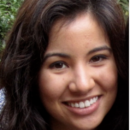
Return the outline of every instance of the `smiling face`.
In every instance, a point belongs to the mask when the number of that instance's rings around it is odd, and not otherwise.
[[[92,130],[96,128],[101,122],[105,116],[111,108],[115,100],[117,92],[117,70],[115,62],[111,48],[108,40],[102,29],[91,15],[89,13],[78,15],[72,22],[63,24],[64,20],[62,19],[56,22],[53,27],[50,34],[49,44],[45,53],[44,58],[44,62],[40,71],[39,78],[39,83],[40,93],[43,104],[50,115],[51,125],[53,130],[88,130]]]

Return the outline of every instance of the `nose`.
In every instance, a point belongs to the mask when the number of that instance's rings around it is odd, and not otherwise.
[[[77,67],[74,71],[73,69],[72,76],[73,74],[71,82],[69,84],[69,89],[71,92],[78,93],[83,93],[81,94],[86,93],[91,90],[92,90],[92,89],[95,85],[94,77],[93,76],[91,70],[87,70],[87,68],[85,67],[79,66],[81,67]]]

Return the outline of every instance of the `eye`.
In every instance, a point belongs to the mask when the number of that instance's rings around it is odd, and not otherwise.
[[[90,60],[91,63],[95,63],[100,62],[108,58],[104,55],[98,55],[93,57],[90,59]]]
[[[59,61],[52,63],[49,67],[53,69],[62,69],[67,67],[66,63],[62,61]]]

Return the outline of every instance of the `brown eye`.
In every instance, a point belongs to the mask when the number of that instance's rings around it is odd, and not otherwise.
[[[63,61],[57,61],[59,62],[55,62],[50,65],[50,68],[61,69],[68,67],[66,65]]]
[[[104,55],[99,55],[92,57],[90,61],[91,62],[93,63],[103,61],[105,59],[106,59],[108,58]]]

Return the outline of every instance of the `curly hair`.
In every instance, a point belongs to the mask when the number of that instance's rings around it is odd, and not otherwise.
[[[57,20],[64,18],[68,20],[72,20],[80,13],[87,12],[89,11],[95,18],[99,24],[104,30],[109,39],[110,43],[114,56],[118,70],[118,92],[116,100],[112,108],[103,121],[100,125],[98,129],[113,130],[124,130],[128,129],[128,78],[128,69],[126,56],[128,55],[126,50],[125,37],[125,24],[123,14],[121,9],[115,0],[25,0],[22,5],[18,12],[16,20],[9,35],[8,39],[6,43],[6,47],[3,53],[0,65],[0,84],[1,88],[5,88],[5,105],[0,116],[0,126],[2,130],[49,130],[49,122],[48,115],[42,103],[39,95],[38,76],[39,71],[43,62],[43,57],[47,47],[48,46],[49,34],[52,27]]]

